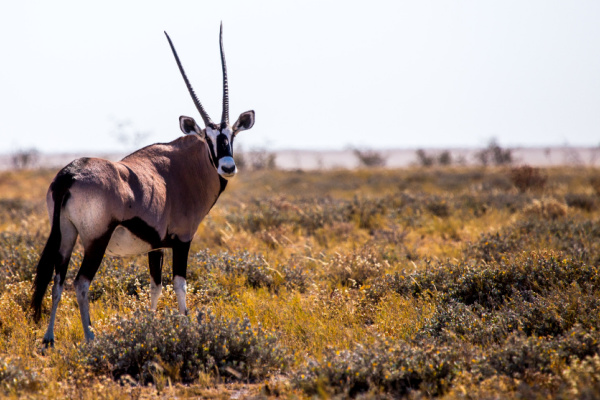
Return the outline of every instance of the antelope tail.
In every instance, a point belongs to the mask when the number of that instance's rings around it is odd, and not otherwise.
[[[51,231],[36,268],[36,275],[33,284],[34,291],[32,296],[31,305],[33,312],[34,321],[38,322],[41,317],[42,302],[49,284],[53,277],[56,265],[61,262],[60,248],[62,235],[60,229],[60,215],[62,207],[69,196],[69,182],[62,182],[66,179],[67,181],[72,178],[67,175],[59,175],[53,183],[51,189],[54,202],[54,207]]]

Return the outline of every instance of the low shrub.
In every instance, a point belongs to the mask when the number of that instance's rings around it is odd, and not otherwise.
[[[273,270],[269,268],[261,254],[252,254],[247,251],[243,251],[231,253],[227,252],[222,252],[215,254],[211,254],[208,249],[196,253],[191,256],[188,268],[188,280],[193,282],[204,279],[206,274],[211,272],[216,271],[229,275],[243,276],[247,285],[254,288],[265,287],[272,287],[274,283]]]
[[[463,264],[439,263],[435,265],[431,264],[421,270],[410,273],[397,272],[383,276],[375,280],[371,286],[365,290],[366,296],[376,301],[387,291],[393,291],[402,295],[420,296],[433,294],[445,302],[454,301],[470,305],[476,303],[488,309],[496,309],[507,300],[516,296],[522,296],[527,300],[532,299],[532,293],[545,295],[552,290],[563,291],[572,285],[595,290],[600,287],[600,272],[596,266],[571,261],[567,259],[558,259],[554,254],[544,254],[532,253],[526,256],[507,263],[475,266]]]
[[[235,319],[229,320],[201,311],[194,317],[182,316],[169,311],[158,314],[137,310],[130,318],[116,320],[107,331],[99,333],[94,341],[83,346],[81,350],[84,363],[96,374],[108,374],[117,379],[126,374],[143,383],[156,380],[157,371],[163,371],[172,381],[193,382],[198,378],[200,372],[213,375],[217,374],[228,380],[242,380],[253,381],[264,378],[287,367],[287,359],[274,334],[265,331],[260,325],[252,326],[248,319],[240,320]]]
[[[549,339],[541,336],[527,336],[517,333],[510,336],[506,342],[499,346],[489,354],[485,361],[478,366],[484,371],[484,375],[504,374],[516,378],[523,378],[526,373],[540,372],[545,373],[558,372],[571,361],[597,355],[600,350],[600,334],[594,330],[589,331],[577,326],[570,331],[560,336]]]
[[[292,263],[281,266],[281,271],[283,275],[284,283],[285,287],[290,290],[294,289],[300,291],[298,292],[304,293],[312,282],[312,278],[311,276],[303,265],[292,260],[291,259]]]
[[[43,377],[39,376],[36,372],[32,370],[28,367],[23,365],[20,360],[13,360],[0,358],[0,390],[7,395],[11,393],[15,394],[21,391],[35,392],[43,386]]]
[[[33,279],[41,251],[45,243],[41,237],[24,234],[8,232],[2,232],[0,235],[0,291],[4,290],[4,285],[25,280],[29,281]]]
[[[479,240],[475,243],[469,245],[466,252],[468,257],[472,257],[476,260],[482,260],[489,263],[490,262],[495,261],[499,262],[509,254],[513,254],[522,248],[523,244],[522,239],[511,230],[505,230],[501,233],[499,232],[482,234]]]
[[[529,336],[557,337],[565,334],[575,326],[579,326],[583,329],[592,330],[600,323],[600,302],[597,290],[581,290],[575,284],[558,294],[554,290],[544,295],[530,292],[518,293],[508,299],[501,306],[491,309],[478,303],[468,304],[451,299],[446,302],[439,303],[433,316],[418,334],[419,337],[436,337],[446,342],[457,335],[471,343],[479,345],[489,345],[502,343],[512,333],[519,332]]]
[[[566,204],[570,207],[577,208],[583,210],[587,212],[592,212],[598,208],[598,201],[595,196],[585,194],[575,193],[570,193],[565,196],[565,200]]]
[[[450,217],[451,209],[447,201],[439,199],[433,199],[426,204],[427,210],[432,214],[438,217],[443,218]]]
[[[589,182],[597,196],[600,196],[600,176],[596,175],[590,178]]]
[[[339,284],[344,286],[355,287],[359,287],[363,285],[370,279],[376,278],[384,274],[384,265],[370,248],[364,248],[344,255],[336,254],[329,262],[325,270],[327,278],[331,281],[334,286]]]
[[[26,217],[38,212],[42,212],[40,203],[29,200],[17,199],[0,199],[0,224],[4,224],[10,221],[23,221]]]
[[[486,262],[495,261],[499,262],[505,259],[514,258],[519,255],[521,251],[530,249],[535,250],[542,248],[546,250],[560,252],[563,258],[572,258],[575,262],[594,263],[600,259],[600,225],[598,221],[578,221],[571,219],[562,219],[554,220],[547,218],[532,218],[532,219],[520,221],[495,233],[482,234],[477,242],[469,244],[464,251],[466,259],[482,260]]]
[[[107,299],[115,299],[119,298],[118,294],[121,293],[131,296],[139,296],[140,288],[147,288],[150,283],[150,278],[149,269],[146,256],[140,262],[126,261],[124,259],[105,256],[101,265],[90,288],[89,297],[92,302],[102,298]],[[72,269],[75,269],[72,261],[71,265]]]
[[[540,169],[526,165],[511,169],[510,173],[510,177],[514,185],[521,192],[533,190],[539,191],[545,188],[547,178]]]
[[[366,392],[378,393],[383,391],[394,396],[402,396],[417,390],[428,396],[442,395],[447,389],[457,370],[463,367],[464,360],[469,358],[464,356],[459,349],[431,344],[412,345],[404,342],[390,343],[384,340],[377,340],[374,344],[358,345],[352,350],[335,351],[329,349],[320,362],[312,361],[296,372],[293,378],[294,385],[302,389],[309,395],[323,394],[353,397]]]
[[[580,398],[583,399],[595,399],[600,398],[600,356],[597,354],[580,360],[576,358],[567,368],[562,371],[561,378],[565,384],[561,387],[561,391],[557,394],[557,398],[564,399]]]
[[[535,199],[529,204],[523,208],[523,212],[526,216],[533,217],[549,219],[553,219],[553,220],[566,215],[569,207],[565,204],[555,199],[551,198],[544,198],[542,199]]]
[[[384,200],[380,199],[366,199],[355,196],[352,202],[347,203],[345,207],[344,214],[348,215],[348,220],[356,222],[359,228],[371,230],[377,228],[381,225],[381,220],[386,212],[386,205]]]

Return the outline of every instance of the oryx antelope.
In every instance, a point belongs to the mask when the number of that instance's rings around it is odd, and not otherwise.
[[[169,143],[149,145],[116,162],[93,158],[81,158],[64,167],[56,176],[50,186],[46,198],[48,211],[52,225],[50,234],[37,266],[32,303],[36,322],[40,318],[42,301],[48,286],[54,275],[51,313],[48,327],[43,339],[44,345],[53,344],[55,316],[64,286],[69,260],[78,235],[84,248],[84,257],[74,282],[85,337],[88,341],[94,338],[90,325],[88,290],[105,253],[114,256],[126,256],[147,253],[151,279],[151,309],[155,311],[162,288],[161,275],[164,248],[171,248],[173,256],[173,284],[180,313],[186,313],[186,270],[190,243],[198,227],[227,185],[227,180],[237,173],[232,147],[234,138],[240,131],[250,129],[254,123],[254,111],[243,112],[234,124],[230,126],[227,70],[220,27],[220,47],[223,76],[223,93],[222,116],[219,125],[212,121],[198,99],[190,84],[169,36],[165,34],[188,90],[205,124],[205,129],[201,129],[192,117],[180,116],[180,129],[187,134]]]

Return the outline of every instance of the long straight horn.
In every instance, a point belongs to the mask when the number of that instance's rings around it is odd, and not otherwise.
[[[223,43],[223,29],[221,21],[220,32],[220,47],[221,59],[223,75],[223,108],[222,113],[221,124],[226,123],[224,124],[229,125],[229,98],[228,87],[227,70],[225,57]]]
[[[180,71],[193,101],[197,108],[206,126],[212,125],[213,123],[211,119],[198,99],[187,77],[173,44],[169,36],[165,31],[166,36]]]

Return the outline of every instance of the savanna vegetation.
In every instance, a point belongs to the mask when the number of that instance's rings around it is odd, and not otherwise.
[[[188,316],[177,315],[168,262],[164,269],[164,288],[157,313],[149,313],[149,275],[146,258],[116,259],[106,257],[90,289],[94,342],[85,344],[72,282],[81,259],[81,247],[74,253],[57,319],[55,347],[45,350],[41,344],[51,299],[48,292],[42,324],[34,324],[29,308],[34,269],[50,228],[45,208],[45,191],[56,171],[26,170],[0,172],[0,397],[63,398],[306,398],[417,398],[469,399],[492,398],[600,398],[600,187],[598,170],[582,168],[535,169],[500,166],[318,171],[312,172],[263,170],[238,174],[200,228],[193,243],[188,270]]]

